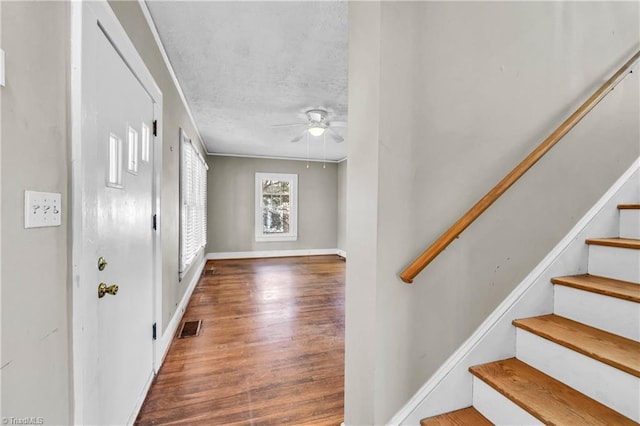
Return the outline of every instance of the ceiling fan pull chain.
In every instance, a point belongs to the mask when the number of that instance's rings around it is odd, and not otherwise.
[[[306,132],[306,136],[307,150],[307,162],[306,167],[308,170],[309,166],[309,134],[310,133]]]
[[[323,169],[327,168],[326,167],[326,133],[327,132],[323,133]]]

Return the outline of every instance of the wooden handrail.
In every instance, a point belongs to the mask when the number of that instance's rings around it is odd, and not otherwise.
[[[640,57],[640,51],[638,51],[608,80],[586,101],[533,151],[467,212],[445,232],[400,274],[401,279],[406,283],[412,283],[414,278],[454,240],[522,176],[583,118],[621,81],[630,73],[633,66]]]

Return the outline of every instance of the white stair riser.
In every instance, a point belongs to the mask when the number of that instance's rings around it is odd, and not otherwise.
[[[522,329],[517,328],[516,357],[522,361],[620,413],[640,423],[640,379],[632,375]]]
[[[625,300],[580,290],[560,285],[554,285],[554,314],[618,335],[640,342],[640,304]]]
[[[473,406],[489,420],[496,425],[542,425],[544,424],[526,411],[504,396],[480,379],[474,376],[473,379]]]
[[[619,232],[619,236],[623,238],[629,238],[640,239],[640,209],[624,209],[620,211]]]
[[[636,283],[640,283],[640,250],[605,246],[591,245],[589,247],[588,270],[589,274],[602,276]]]

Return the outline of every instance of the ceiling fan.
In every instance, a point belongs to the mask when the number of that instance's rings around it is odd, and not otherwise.
[[[320,108],[306,110],[305,113],[308,122],[273,125],[272,127],[307,127],[302,133],[291,140],[292,143],[298,143],[307,133],[313,136],[322,136],[325,131],[338,143],[344,142],[344,138],[334,131],[333,128],[338,127],[346,127],[346,122],[334,121],[329,121],[328,118],[329,113],[326,109]]]

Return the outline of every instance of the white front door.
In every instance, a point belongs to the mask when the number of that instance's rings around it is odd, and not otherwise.
[[[152,289],[153,267],[153,136],[154,102],[102,28],[97,24],[85,29],[87,36],[83,58],[83,95],[90,99],[83,107],[82,167],[84,176],[82,199],[82,250],[79,256],[79,292],[84,312],[82,336],[83,340],[82,396],[83,414],[79,421],[85,424],[120,425],[130,423],[153,375],[153,293]]]

